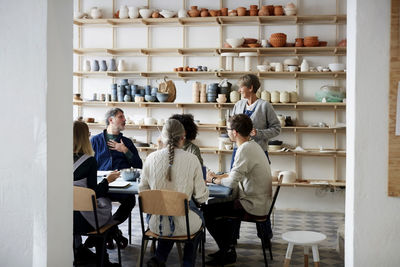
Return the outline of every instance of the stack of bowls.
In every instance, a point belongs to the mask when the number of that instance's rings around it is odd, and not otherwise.
[[[124,101],[125,89],[125,85],[121,85],[121,84],[117,86],[117,98],[118,102],[122,102]]]
[[[111,100],[112,102],[116,102],[117,100],[117,89],[118,85],[114,83],[115,84],[111,84]]]
[[[150,102],[154,102],[158,99],[156,97],[158,90],[156,87],[150,88],[152,87],[148,85],[147,87],[146,85],[145,91],[145,95],[144,97],[145,101]]]
[[[225,94],[226,96],[227,101],[225,102],[229,102],[229,98],[231,90],[231,88],[232,84],[229,82],[227,82],[227,86],[225,86],[219,87],[219,94]]]
[[[209,84],[207,90],[207,102],[216,102],[216,100],[218,92],[218,83],[211,83],[213,84]]]
[[[131,95],[132,101],[137,93],[138,95],[138,85],[132,85],[130,86],[131,90]]]
[[[286,45],[286,41],[287,37],[286,34],[282,33],[272,33],[270,39],[270,44],[274,47],[284,47]]]
[[[304,37],[304,46],[307,47],[314,47],[319,46],[319,43],[318,36],[308,36]]]

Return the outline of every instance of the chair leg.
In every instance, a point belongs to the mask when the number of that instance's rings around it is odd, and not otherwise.
[[[268,246],[269,244],[268,249],[269,247],[269,252],[271,260],[273,260],[272,247],[272,245],[271,240],[268,240]]]
[[[106,239],[107,235],[104,235],[103,238],[103,242],[102,242],[103,244],[101,254],[101,267],[103,267],[104,266],[105,256],[107,250],[106,249]],[[97,254],[97,251],[96,252]]]
[[[177,249],[178,253],[178,257],[180,265],[181,266],[183,266],[183,258],[182,247],[180,242],[175,242]]]
[[[262,246],[264,261],[266,267],[268,267],[268,263],[265,250],[265,234],[260,223],[256,223],[257,232],[258,232],[261,242]]]
[[[132,244],[132,224],[131,226],[132,222],[132,216],[130,212],[128,219],[128,232],[129,244]]]
[[[201,243],[202,257],[202,267],[205,267],[205,249],[206,233],[204,228],[203,231]]]
[[[143,266],[143,260],[145,252],[147,247],[148,241],[147,239],[142,238],[140,254],[139,256],[137,265],[141,267]]]

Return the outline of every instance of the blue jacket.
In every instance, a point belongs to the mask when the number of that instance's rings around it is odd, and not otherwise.
[[[139,156],[138,152],[132,141],[128,138],[122,136],[122,133],[120,133],[116,140],[118,143],[122,139],[126,147],[132,152],[133,156],[132,160],[128,160],[124,153],[109,149],[106,142],[106,129],[103,132],[92,137],[91,140],[92,146],[95,153],[95,157],[98,165],[98,170],[113,170],[117,169],[119,170],[132,167],[137,168],[142,168],[142,161]]]

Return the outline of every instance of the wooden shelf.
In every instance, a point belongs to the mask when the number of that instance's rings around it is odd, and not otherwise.
[[[291,131],[300,133],[307,132],[327,133],[337,133],[341,132],[342,133],[346,132],[346,128],[344,127],[337,128],[321,127],[317,127],[299,126],[286,126],[281,128],[283,129],[281,130],[287,131]]]
[[[74,76],[81,77],[127,77],[160,78],[167,77],[171,79],[185,79],[192,78],[196,79],[237,78],[247,74],[252,74],[256,75],[261,79],[346,79],[346,72],[247,72],[225,71],[212,71],[184,72],[186,71],[178,72],[165,72],[149,71],[145,72],[141,71],[125,71],[121,72],[117,71],[98,71],[86,72],[78,71],[73,73]]]
[[[340,180],[328,180],[318,179],[320,180],[312,179],[305,179],[294,183],[282,183],[281,186],[288,187],[339,187],[343,188],[346,187],[346,181]],[[277,186],[277,182],[273,182],[273,186]]]
[[[163,55],[168,56],[180,56],[184,55],[197,56],[215,56],[227,52],[233,52],[237,53],[244,52],[257,52],[259,56],[346,56],[346,47],[276,47],[278,48],[269,47],[267,48],[77,48],[73,50],[75,54],[82,55],[118,56],[159,56]]]
[[[141,108],[143,107],[154,108],[183,108],[187,107],[200,108],[229,109],[233,108],[234,104],[232,103],[225,103],[221,104],[217,103],[178,103],[166,102],[162,103],[156,102],[143,102],[139,103],[131,102],[114,102],[92,101],[73,101],[73,105],[84,106],[129,106]],[[319,110],[324,108],[329,109],[345,109],[347,103],[332,103],[310,102],[300,102],[296,103],[271,103],[276,108],[285,109],[308,110],[312,110],[317,109]]]
[[[140,18],[136,19],[116,19],[112,18],[96,19],[74,19],[73,23],[78,26],[82,26],[105,25],[114,27],[119,26],[127,26],[131,25],[138,26],[153,26],[157,25],[168,26],[177,26],[175,25],[190,26],[200,25],[202,26],[209,25],[213,26],[220,25],[224,26],[227,25],[290,25],[314,24],[318,25],[325,24],[345,24],[347,19],[347,15],[311,15],[307,16],[230,16],[208,17],[198,17],[176,18],[150,18],[144,19]]]

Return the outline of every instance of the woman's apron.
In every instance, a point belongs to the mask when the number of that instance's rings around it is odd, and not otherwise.
[[[111,212],[112,208],[112,204],[110,199],[105,197],[100,197],[102,198],[97,198],[97,214],[99,226],[100,227],[104,225],[108,222],[109,222],[112,216]],[[91,226],[96,229],[96,225],[95,221],[94,212],[90,211],[81,211],[82,216],[86,219]],[[74,163],[73,168],[74,173],[76,169],[89,158],[92,156],[90,156],[85,154],[79,158],[79,159]],[[87,188],[87,178],[83,178],[74,182],[74,186],[84,187]]]

